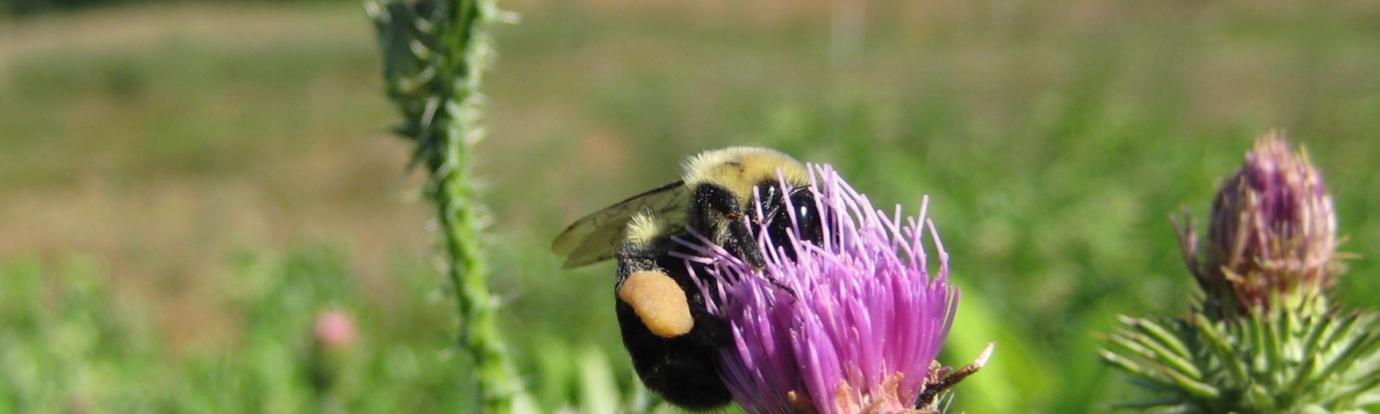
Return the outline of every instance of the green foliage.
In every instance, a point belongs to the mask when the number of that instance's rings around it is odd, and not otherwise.
[[[1341,313],[1327,308],[1321,296],[1300,307],[1252,311],[1249,316],[1231,320],[1215,320],[1196,312],[1187,318],[1160,322],[1126,317],[1122,319],[1123,328],[1107,340],[1118,352],[1102,351],[1102,360],[1133,375],[1154,399],[1122,404],[1127,408],[1155,409],[1171,412],[1215,413],[1367,413],[1380,405],[1380,336],[1375,329],[1380,326],[1374,313]]]
[[[5,338],[0,347],[0,412],[51,412],[78,411],[91,407],[122,411],[145,411],[171,402],[145,389],[124,386],[123,381],[140,376],[157,382],[155,365],[161,355],[158,342],[152,339],[147,321],[131,320],[131,313],[119,306],[109,294],[110,284],[97,275],[90,262],[66,260],[53,271],[36,262],[24,261],[0,266],[0,280],[4,280],[4,288],[0,290],[0,338]]]
[[[399,310],[361,299],[339,254],[327,249],[307,249],[284,255],[245,255],[224,288],[229,293],[225,307],[245,317],[228,327],[240,332],[232,344],[190,344],[172,350],[138,300],[118,301],[108,276],[87,261],[69,260],[53,269],[36,261],[20,261],[0,267],[6,289],[0,289],[0,337],[6,338],[0,352],[0,412],[64,412],[88,410],[134,412],[377,412],[471,412],[474,402],[465,391],[473,380],[461,370],[437,370],[430,367],[457,362],[447,361],[437,344],[445,342],[445,332],[414,327],[434,326],[448,319],[447,308],[421,299],[432,291],[433,272],[399,272],[414,287],[402,295],[418,305]],[[330,374],[337,377],[333,387],[326,390],[313,380],[313,323],[316,313],[329,309],[342,309],[354,316],[362,339],[335,361]]]

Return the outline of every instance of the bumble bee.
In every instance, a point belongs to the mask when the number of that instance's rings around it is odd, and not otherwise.
[[[642,382],[669,402],[686,409],[711,409],[728,403],[732,398],[719,376],[718,349],[733,344],[728,322],[706,311],[705,299],[690,275],[686,261],[674,256],[672,252],[689,253],[689,249],[672,240],[674,236],[689,240],[691,232],[702,235],[750,264],[763,265],[755,240],[763,228],[773,240],[785,240],[790,223],[785,206],[793,206],[798,223],[813,223],[815,204],[808,187],[808,172],[801,163],[782,153],[764,148],[736,147],[704,152],[685,161],[682,179],[646,191],[576,221],[554,240],[551,250],[564,257],[567,269],[615,258],[618,266],[615,285],[616,311],[625,347]],[[803,240],[819,239],[818,230],[806,225],[798,236]]]

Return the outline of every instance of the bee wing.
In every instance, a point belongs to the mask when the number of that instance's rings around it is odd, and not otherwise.
[[[691,195],[684,185],[683,181],[678,180],[639,194],[582,218],[567,227],[553,242],[551,248],[554,253],[565,257],[564,268],[573,268],[610,259],[625,237],[626,228],[634,215],[640,212],[651,212],[670,223],[684,223],[687,206]]]

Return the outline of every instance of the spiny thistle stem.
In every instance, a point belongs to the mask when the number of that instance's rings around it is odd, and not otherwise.
[[[453,285],[462,324],[460,344],[469,354],[483,399],[484,413],[512,413],[514,399],[522,393],[495,320],[495,301],[488,288],[489,270],[481,237],[481,212],[473,183],[473,145],[483,137],[478,123],[482,98],[479,92],[483,72],[492,58],[487,27],[497,19],[498,11],[493,0],[381,0],[365,4],[378,30],[388,94],[405,116],[396,132],[417,144],[414,163],[426,166],[432,174],[427,192],[436,206],[445,251],[449,259],[447,274]]]

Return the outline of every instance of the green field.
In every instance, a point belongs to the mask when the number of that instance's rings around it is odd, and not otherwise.
[[[569,2],[507,2],[523,19],[497,31],[500,58],[487,80],[489,138],[477,147],[489,218],[496,290],[504,301],[502,324],[523,363],[524,378],[547,410],[566,402],[593,411],[607,398],[599,389],[628,389],[633,379],[614,324],[611,264],[562,271],[547,244],[567,221],[679,175],[677,161],[704,149],[733,145],[769,145],[805,160],[830,163],[880,205],[903,204],[913,211],[927,194],[964,297],[942,362],[970,361],[989,339],[999,343],[991,366],[958,387],[956,406],[973,413],[1101,411],[1131,391],[1123,376],[1106,368],[1093,353],[1118,314],[1177,315],[1187,311],[1194,282],[1183,269],[1168,218],[1185,208],[1202,218],[1219,181],[1236,169],[1255,136],[1278,127],[1306,147],[1333,190],[1351,270],[1336,291],[1348,305],[1379,307],[1380,199],[1380,49],[1380,6],[1371,2],[1132,2],[1128,1],[870,2],[860,25],[837,24],[828,4],[584,0]],[[431,209],[420,197],[422,174],[406,169],[410,146],[386,132],[399,118],[384,96],[372,28],[357,3],[168,4],[95,9],[0,22],[0,412],[327,412],[468,412],[474,403],[464,355],[451,348],[457,324],[432,250]],[[309,352],[313,315],[333,307],[360,318],[361,346],[326,363]],[[313,386],[317,363],[336,365],[334,387]]]

